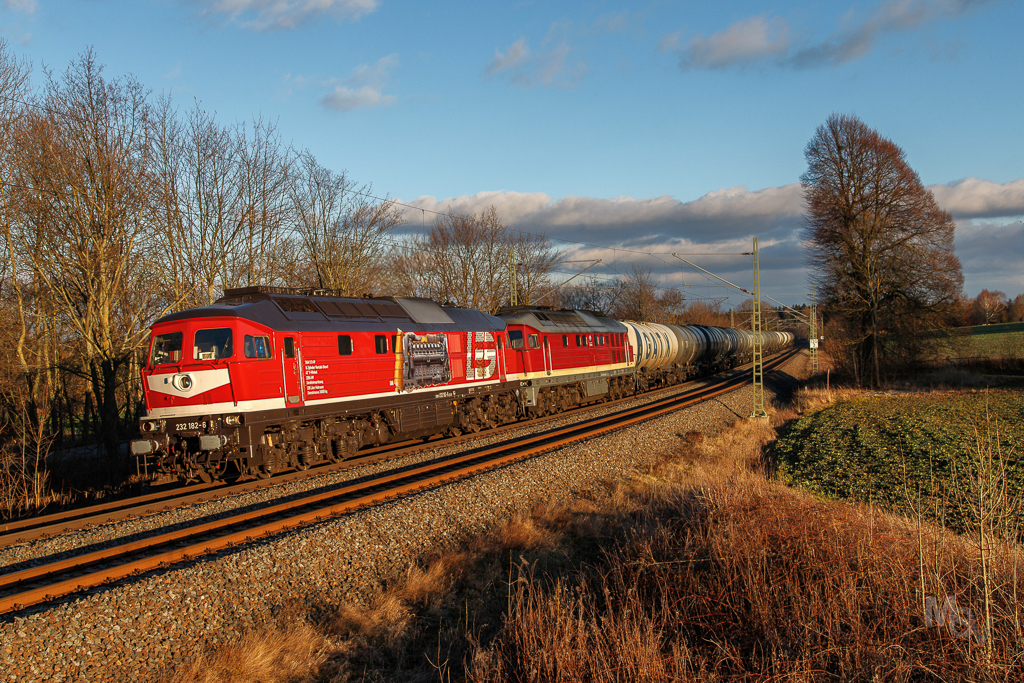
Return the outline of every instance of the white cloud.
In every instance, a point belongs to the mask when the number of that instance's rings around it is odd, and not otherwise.
[[[789,49],[789,27],[782,19],[776,18],[768,19],[762,15],[737,21],[722,32],[716,33],[707,38],[700,36],[691,39],[680,55],[680,66],[685,69],[713,69],[754,64],[770,57],[778,57],[784,55]]]
[[[354,109],[387,106],[398,100],[395,96],[382,94],[392,71],[400,65],[399,55],[394,53],[381,58],[373,65],[363,64],[355,67],[349,77],[342,79],[331,79],[323,83],[334,87],[333,91],[320,98],[320,105],[339,111],[350,111]],[[295,77],[297,88],[309,80],[301,77]]]
[[[232,21],[236,21],[245,27],[255,30],[272,30],[291,29],[303,23],[330,16],[336,20],[348,19],[355,20],[376,10],[378,4],[378,0],[215,0],[203,14],[216,14],[225,15]]]
[[[637,262],[651,268],[666,287],[685,281],[691,284],[705,281],[670,255],[674,253],[700,253],[693,261],[745,287],[750,282],[750,258],[734,255],[750,250],[752,235],[759,238],[762,285],[769,295],[799,294],[806,290],[807,270],[801,235],[803,223],[803,193],[798,183],[751,191],[743,187],[722,188],[687,202],[669,196],[600,198],[569,196],[555,199],[546,194],[492,191],[444,199],[425,196],[404,203],[430,211],[478,213],[493,205],[505,223],[517,229],[549,236],[574,259],[603,259],[605,264],[594,269],[608,278]],[[1024,179],[1001,184],[970,178],[959,182],[930,186],[940,205],[957,216],[956,249],[963,263],[967,294],[973,296],[982,288],[996,286],[1013,294],[1024,291],[1024,225],[1012,217],[1024,214]],[[418,230],[422,218],[419,210],[407,209],[410,230]],[[987,216],[999,219],[972,220],[963,216]]]
[[[911,33],[939,20],[953,20],[996,0],[886,0],[876,5],[864,18],[858,18],[852,10],[840,21],[841,27],[823,39],[798,45],[791,37],[791,33],[808,33],[794,30],[782,19],[777,17],[769,19],[762,15],[746,18],[707,38],[698,35],[683,46],[680,33],[669,34],[660,41],[660,51],[677,51],[682,69],[715,69],[761,65],[798,68],[833,66],[861,58],[874,50],[879,37],[888,34]],[[950,54],[950,50],[933,42],[924,41],[923,48],[930,54]]]
[[[1002,184],[975,178],[967,178],[947,184],[932,185],[928,189],[932,191],[940,207],[959,218],[1000,217],[1024,216],[1024,179],[1018,179]]]
[[[798,182],[789,185],[752,191],[739,187],[721,189],[689,202],[682,202],[669,196],[646,198],[621,197],[608,199],[570,196],[554,199],[544,193],[521,193],[506,191],[492,191],[438,201],[435,197],[421,197],[409,203],[419,208],[443,212],[450,209],[463,213],[478,213],[493,204],[506,222],[567,238],[601,234],[615,238],[629,234],[631,239],[640,239],[653,234],[682,238],[699,237],[708,241],[729,240],[740,234],[748,234],[755,224],[771,227],[783,224],[794,227],[802,211],[802,191]]]
[[[955,249],[961,261],[965,280],[965,292],[970,296],[975,296],[982,288],[1002,290],[1012,297],[1024,292],[1024,246],[1024,224],[1019,221],[1008,223],[991,220],[968,220],[958,220],[955,241]]]
[[[395,52],[379,59],[375,64],[371,65],[363,64],[356,67],[346,82],[352,85],[372,84],[370,85],[380,84],[386,82],[390,75],[391,71],[400,65],[399,55]]]
[[[488,64],[485,70],[486,75],[490,77],[507,70],[512,69],[518,66],[529,57],[530,53],[525,37],[521,37],[508,47],[504,54],[496,48],[495,55]]]
[[[484,73],[487,78],[499,77],[506,78],[511,82],[526,87],[534,87],[538,85],[549,87],[572,88],[588,71],[585,62],[579,60],[566,64],[571,50],[563,40],[558,46],[540,53],[533,53],[524,37],[520,37],[503,52],[496,48],[494,56],[485,67]],[[550,37],[542,41],[542,45],[551,41]]]
[[[36,0],[4,0],[4,7],[5,7],[13,12],[23,12],[27,14],[33,14],[36,10]]]
[[[7,9],[16,12],[21,12],[27,14],[33,14],[37,7],[36,0],[5,0],[4,4]]]
[[[393,95],[383,95],[380,90],[367,86],[355,89],[340,85],[335,87],[334,91],[322,97],[319,101],[323,106],[340,111],[349,111],[361,108],[371,108],[390,105],[397,100]]]
[[[632,13],[625,10],[614,14],[602,14],[589,28],[589,33],[623,33],[629,31],[639,31],[641,26],[643,17],[638,13]]]

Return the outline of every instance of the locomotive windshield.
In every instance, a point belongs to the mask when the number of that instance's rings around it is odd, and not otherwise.
[[[149,363],[151,366],[169,363],[175,363],[180,362],[183,343],[183,333],[179,331],[157,335],[153,342]]]
[[[194,360],[216,360],[232,357],[232,330],[227,328],[196,330],[194,342]]]

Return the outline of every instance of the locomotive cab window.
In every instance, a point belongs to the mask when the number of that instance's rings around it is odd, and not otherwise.
[[[375,348],[377,354],[386,354],[388,351],[388,341],[386,335],[375,335]]]
[[[213,329],[198,330],[195,334],[194,341],[194,360],[217,360],[231,357],[233,353],[232,344],[232,330],[228,328],[217,328]]]
[[[284,354],[285,358],[295,358],[295,347],[294,338],[290,337],[285,337],[284,342]]]
[[[244,357],[251,359],[268,359],[272,357],[269,337],[262,335],[256,336],[244,335]]]
[[[180,362],[183,343],[183,333],[181,331],[157,335],[153,342],[149,365],[156,365]]]
[[[528,340],[530,349],[534,349],[539,348],[539,338],[537,334],[530,334]]]
[[[563,348],[567,348],[568,346],[568,335],[562,335],[562,340]]]
[[[508,333],[510,348],[517,349],[523,349],[523,332],[519,330],[510,330]]]
[[[353,351],[352,340],[349,335],[338,335],[338,349],[339,355],[351,355]]]

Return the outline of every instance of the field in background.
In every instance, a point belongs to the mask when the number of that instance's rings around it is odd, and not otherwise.
[[[933,362],[962,359],[1024,359],[1024,322],[1019,322],[958,328],[933,332],[925,342],[925,360]]]
[[[1021,498],[1024,482],[1024,392],[1007,390],[964,393],[943,392],[919,395],[869,396],[843,401],[795,421],[773,448],[784,480],[829,497],[884,504],[891,509],[910,514],[919,506],[927,517],[961,530],[966,528],[964,505],[971,480],[977,480],[980,450],[991,454],[995,463],[1006,467],[1001,475],[1008,495]]]

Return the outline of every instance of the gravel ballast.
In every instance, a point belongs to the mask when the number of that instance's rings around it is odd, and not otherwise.
[[[385,580],[404,574],[424,553],[458,547],[464,539],[489,530],[518,511],[566,498],[601,481],[632,476],[679,443],[681,435],[695,430],[709,435],[750,412],[751,388],[746,386],[699,405],[487,473],[184,564],[125,580],[57,603],[0,618],[0,681],[148,681],[201,651],[259,626],[275,623],[279,614],[290,606],[369,601]],[[0,573],[10,573],[41,557],[63,556],[93,549],[111,540],[223,514],[235,508],[266,505],[285,496],[489,443],[486,436],[463,447],[443,446],[406,458],[343,471],[133,520],[79,531],[36,542],[0,549]],[[805,373],[807,355],[802,353],[766,377],[766,400],[772,400],[773,378],[788,386]],[[490,439],[502,442],[520,433],[518,429]],[[565,425],[580,420],[567,416]]]

